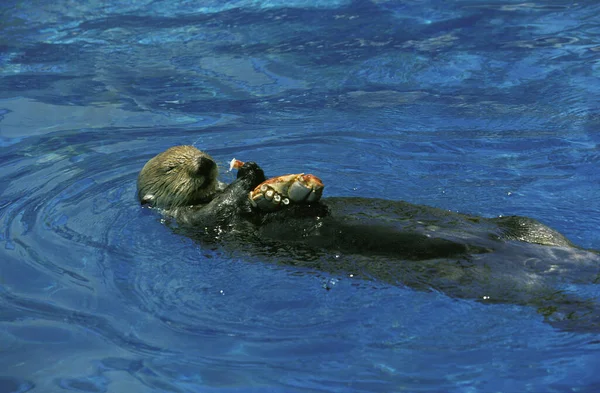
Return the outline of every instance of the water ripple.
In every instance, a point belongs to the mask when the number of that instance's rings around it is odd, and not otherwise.
[[[579,245],[599,248],[598,147],[598,5],[570,2],[450,2],[440,5],[388,1],[290,2],[198,2],[110,1],[32,6],[11,0],[1,5],[3,41],[0,45],[0,255],[0,348],[2,352],[0,386],[9,391],[243,391],[283,392],[437,390],[583,391],[598,381],[598,337],[556,332],[533,309],[507,305],[487,305],[453,299],[436,292],[415,292],[407,288],[264,262],[261,256],[197,243],[178,235],[153,211],[139,207],[135,197],[136,174],[150,157],[175,144],[193,144],[212,153],[223,170],[223,181],[234,177],[224,170],[231,157],[258,161],[270,175],[300,171],[317,173],[326,183],[326,195],[370,196],[414,202],[488,216],[515,214],[530,215],[561,230]],[[598,298],[596,286],[571,285],[568,290]]]

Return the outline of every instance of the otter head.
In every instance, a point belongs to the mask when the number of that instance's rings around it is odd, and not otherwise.
[[[214,160],[207,154],[192,146],[174,146],[149,160],[139,174],[137,183],[138,197],[141,203],[164,209],[173,209],[208,202],[213,198],[219,187],[217,166]]]

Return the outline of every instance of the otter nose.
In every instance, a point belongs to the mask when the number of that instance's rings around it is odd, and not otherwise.
[[[198,164],[198,168],[197,173],[200,175],[206,176],[210,175],[213,170],[216,166],[216,164],[212,159],[205,157],[201,157],[197,159]]]

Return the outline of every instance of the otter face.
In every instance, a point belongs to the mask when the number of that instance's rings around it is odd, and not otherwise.
[[[217,191],[219,184],[217,180],[218,170],[216,163],[209,155],[192,146],[185,145],[172,147],[149,160],[139,174],[137,183],[138,197],[141,203],[164,209],[169,209],[209,202]]]

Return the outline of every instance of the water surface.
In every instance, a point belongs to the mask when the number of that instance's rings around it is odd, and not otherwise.
[[[532,308],[510,305],[487,305],[446,295],[264,263],[261,258],[200,245],[173,233],[154,212],[139,207],[135,198],[135,177],[148,158],[175,144],[192,144],[211,153],[222,167],[222,181],[233,180],[225,169],[231,157],[259,162],[270,175],[302,171],[315,173],[327,183],[326,195],[379,197],[413,202],[490,217],[517,214],[533,217],[561,231],[579,246],[600,249],[599,149],[600,137],[600,6],[592,1],[361,1],[251,0],[219,1],[3,1],[0,12],[0,392],[440,392],[594,392],[600,390],[600,336],[596,333],[571,333],[554,329]],[[600,300],[599,286],[574,284],[561,289]]]

